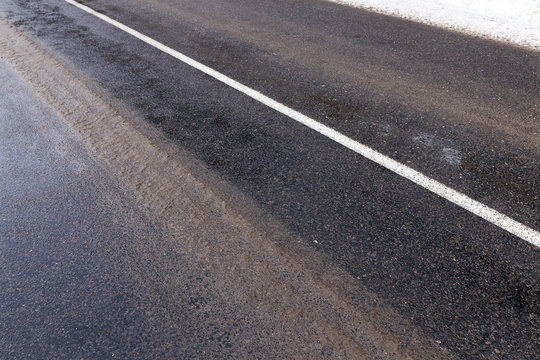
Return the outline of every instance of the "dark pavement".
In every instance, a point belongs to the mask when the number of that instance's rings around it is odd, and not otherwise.
[[[238,357],[238,347],[230,344],[239,325],[246,328],[244,315],[225,313],[224,307],[206,294],[207,281],[201,268],[191,261],[175,253],[161,254],[167,250],[166,229],[119,182],[106,166],[81,145],[81,140],[3,60],[0,69],[2,107],[0,111],[0,289],[0,358],[5,359],[38,359],[173,358],[180,354],[187,358]],[[195,310],[198,301],[203,301],[211,307],[212,319]],[[171,287],[166,278],[168,266],[174,267],[176,280],[183,286]]]
[[[0,4],[0,13],[19,30],[71,64],[81,75],[96,82],[96,91],[116,99],[165,133],[170,141],[202,161],[213,174],[227,182],[291,232],[295,238],[329,257],[333,265],[341,268],[457,356],[469,359],[536,359],[539,355],[540,304],[539,249],[430,193],[191,68],[59,0],[31,1],[14,0]],[[540,57],[538,53],[320,1],[156,1],[93,1],[83,3],[249,86],[476,199],[533,228],[540,229],[540,135],[539,111]],[[254,222],[265,222],[238,205],[235,211]]]

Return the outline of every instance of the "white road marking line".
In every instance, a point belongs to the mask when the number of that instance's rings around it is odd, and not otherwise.
[[[526,226],[495,210],[457,191],[452,189],[437,181],[428,177],[417,171],[392,159],[381,153],[346,136],[333,129],[270,98],[255,90],[250,88],[167,46],[111,18],[73,0],[64,0],[67,2],[106,22],[189,65],[279,112],[297,121],[344,146],[407,179],[507,231],[540,248],[540,232]]]

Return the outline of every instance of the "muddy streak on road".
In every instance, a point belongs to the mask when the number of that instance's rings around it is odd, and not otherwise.
[[[141,121],[124,119],[126,109],[120,113],[93,91],[71,71],[69,65],[53,57],[0,19],[0,33],[5,34],[0,40],[0,56],[8,61],[81,136],[89,147],[140,197],[150,210],[166,221],[171,231],[176,249],[207,269],[216,293],[232,307],[240,308],[258,324],[266,335],[276,337],[288,355],[310,358],[323,355],[329,358],[385,358],[416,359],[451,358],[450,354],[432,339],[413,327],[365,289],[361,289],[349,275],[330,265],[321,255],[289,238],[285,230],[266,216],[263,223],[260,211],[227,185],[222,183],[199,163],[168,142]]]

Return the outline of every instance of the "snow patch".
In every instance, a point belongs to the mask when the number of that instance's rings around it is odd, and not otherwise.
[[[388,15],[396,16],[428,24],[451,29],[457,31],[501,41],[506,41],[535,50],[540,50],[540,0],[402,0],[327,0],[334,2],[350,5],[371,10]]]
[[[431,149],[433,151],[440,154],[440,159],[452,166],[456,166],[461,163],[462,159],[461,151],[448,140],[441,139],[429,134],[421,133],[413,137],[413,141],[422,147]]]
[[[461,154],[459,150],[452,148],[446,147],[442,149],[442,158],[443,160],[451,165],[456,166],[460,164],[462,160],[462,158]]]

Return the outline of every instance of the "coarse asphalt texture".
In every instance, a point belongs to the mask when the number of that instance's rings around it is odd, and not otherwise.
[[[379,300],[364,289],[355,292],[356,285],[305,248],[296,255],[310,260],[307,264],[275,247],[271,238],[233,214],[222,200],[191,176],[184,163],[174,160],[154,147],[151,141],[128,124],[52,58],[5,24],[0,22],[0,30],[10,35],[11,49],[0,41],[0,53],[11,61],[17,70],[0,61],[2,112],[1,169],[2,177],[1,239],[0,354],[4,359],[137,358],[177,359],[208,358],[286,358],[430,359],[448,353],[389,308],[377,304]],[[361,305],[353,307],[341,298],[346,293],[353,294]],[[49,107],[51,96],[68,107]],[[341,282],[345,292],[327,291]],[[36,74],[36,63],[44,67],[37,71],[39,82],[28,74]],[[325,285],[325,277],[330,277],[333,286]],[[156,171],[162,175],[159,179],[151,178]],[[173,170],[164,176],[163,168]],[[135,197],[130,184],[137,187]],[[152,190],[142,194],[146,186]]]
[[[156,264],[137,264],[154,254],[153,244],[161,242],[166,231],[116,179],[109,169],[82,146],[79,138],[3,60],[0,66],[2,108],[0,112],[0,166],[0,270],[0,350],[1,359],[91,358],[155,358],[168,354],[171,346],[191,358],[224,354],[218,341],[211,341],[212,336],[221,337],[226,345],[234,326],[225,313],[215,317],[219,322],[203,318],[192,308],[199,301],[205,300],[203,272],[176,254],[167,258],[182,271],[175,275],[183,281],[184,288],[176,293],[174,314],[166,312],[165,281],[152,284]],[[168,338],[161,335],[170,320],[177,324],[169,329]]]
[[[460,358],[533,359],[539,356],[540,286],[538,249],[368,161],[154,49],[59,0],[31,1],[13,0],[0,5],[0,13],[18,29],[63,58],[102,89],[165,133],[170,140],[204,162],[211,171],[232,185],[305,243],[328,256],[333,262]],[[537,230],[540,226],[539,169],[540,58],[538,53],[320,1],[164,1],[96,1],[83,3],[147,35],[466,194]]]

